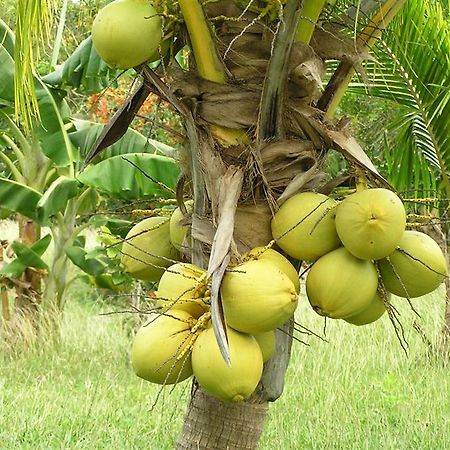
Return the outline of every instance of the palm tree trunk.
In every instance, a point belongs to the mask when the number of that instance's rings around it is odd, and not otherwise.
[[[198,450],[202,449],[231,450],[235,449],[250,450],[256,449],[262,432],[268,409],[268,403],[248,402],[241,402],[237,404],[230,404],[224,403],[209,396],[200,389],[196,389],[192,394],[184,424],[183,433],[176,446],[176,450]]]
[[[445,280],[445,294],[446,300],[444,316],[444,324],[442,330],[442,344],[441,348],[442,352],[446,354],[450,353],[450,279],[448,276]],[[450,254],[448,250],[448,242],[447,240],[444,226],[434,225],[429,225],[424,227],[423,231],[436,241],[444,254],[448,265],[450,265]]]
[[[268,403],[277,400],[283,392],[285,380],[285,373],[289,363],[292,344],[293,322],[292,320],[276,331],[276,349],[273,356],[265,365],[262,379],[256,391],[249,400],[235,404],[231,403],[224,403],[206,394],[194,382],[190,402],[187,409],[183,429],[176,446],[176,450],[198,450],[221,449],[252,450],[257,449],[268,411]]]

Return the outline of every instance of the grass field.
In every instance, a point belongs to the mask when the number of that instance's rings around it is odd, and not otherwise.
[[[281,399],[272,405],[260,449],[441,449],[450,449],[450,368],[428,354],[426,345],[412,327],[414,317],[402,300],[398,299],[395,304],[400,308],[410,348],[408,357],[403,353],[387,317],[370,326],[359,328],[335,321],[327,325],[327,344],[315,338],[308,338],[309,347],[296,343],[287,377],[286,390]],[[159,389],[134,377],[128,361],[130,322],[122,315],[100,316],[100,312],[112,309],[106,302],[94,302],[89,294],[73,293],[64,317],[61,342],[37,343],[32,349],[13,352],[4,345],[0,351],[0,449],[121,449],[171,449],[181,428],[189,386],[188,381],[172,390],[166,388],[153,408]],[[438,339],[442,322],[444,303],[439,293],[416,301],[423,328],[432,341]],[[323,322],[303,301],[297,314],[298,321],[320,333],[323,329]]]

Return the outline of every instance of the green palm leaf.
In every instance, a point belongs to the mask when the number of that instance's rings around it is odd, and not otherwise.
[[[361,83],[355,83],[351,89],[360,93],[364,92],[384,99],[393,101],[403,106],[404,114],[402,118],[390,126],[398,134],[397,147],[392,151],[391,180],[400,190],[412,187],[425,190],[436,184],[434,180],[437,175],[441,178],[447,191],[450,192],[450,58],[450,26],[447,14],[440,3],[429,0],[409,0],[401,14],[393,21],[389,30],[384,36],[380,46],[375,52],[377,62],[371,62],[367,66],[371,84],[369,90]]]

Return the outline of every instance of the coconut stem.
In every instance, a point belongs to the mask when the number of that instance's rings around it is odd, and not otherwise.
[[[198,0],[179,0],[180,7],[189,35],[198,73],[203,79],[221,84],[226,84],[227,78],[225,69],[218,55],[214,39],[201,5]],[[213,126],[209,128],[213,136],[226,147],[241,144],[239,143],[248,144],[248,137],[244,130]]]
[[[213,38],[201,5],[198,0],[179,0],[179,4],[189,35],[198,72],[201,77],[207,80],[222,84],[226,84],[226,76],[225,71],[219,59]]]
[[[297,42],[301,42],[309,44],[315,29],[316,24],[320,15],[326,4],[326,0],[305,0],[303,5],[295,39]]]
[[[383,31],[387,28],[388,25],[405,4],[407,0],[386,0],[380,7],[374,16],[360,33],[358,34],[355,45],[360,52],[369,51],[381,36]],[[328,84],[318,104],[319,108],[326,112],[326,117],[332,119],[348,87],[355,72],[354,66],[352,60],[343,60]]]

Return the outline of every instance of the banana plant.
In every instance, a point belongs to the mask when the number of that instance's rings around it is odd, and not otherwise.
[[[131,129],[104,155],[99,163],[91,165],[82,173],[78,173],[80,163],[102,130],[100,125],[87,121],[73,120],[65,98],[67,91],[51,87],[35,74],[34,85],[41,122],[35,121],[30,132],[26,132],[15,118],[14,105],[15,68],[14,63],[14,35],[4,23],[0,22],[0,205],[3,211],[18,215],[33,228],[33,239],[27,239],[22,235],[22,243],[13,243],[16,259],[1,269],[0,276],[4,278],[25,277],[29,269],[42,275],[46,274],[42,300],[60,310],[64,305],[64,294],[68,279],[69,261],[81,261],[80,233],[87,227],[91,226],[92,221],[80,219],[93,212],[100,198],[99,194],[119,198],[134,199],[171,197],[179,172],[178,166],[170,156],[171,149],[150,140]],[[49,243],[50,236],[41,237],[41,226],[49,227],[53,245],[50,261],[44,262],[43,254]],[[38,292],[43,281],[34,277],[33,292]],[[94,274],[101,279],[102,271],[98,263]],[[170,190],[162,189],[163,184]]]

